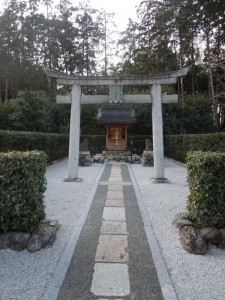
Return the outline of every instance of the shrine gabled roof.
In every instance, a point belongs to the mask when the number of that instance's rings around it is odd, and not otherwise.
[[[103,105],[98,111],[98,117],[97,119],[99,124],[110,123],[122,123],[131,124],[136,122],[135,113],[135,109],[130,105],[117,105],[114,104],[110,105]]]

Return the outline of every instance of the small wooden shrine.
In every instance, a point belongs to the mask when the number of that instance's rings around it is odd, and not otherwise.
[[[113,84],[109,86],[109,104],[103,104],[101,108],[99,108],[98,113],[98,123],[103,124],[106,128],[106,150],[116,151],[121,150],[119,151],[124,151],[127,147],[127,127],[136,122],[135,115],[135,109],[130,105],[124,103],[123,88],[123,84]]]
[[[127,131],[128,127],[132,124],[136,122],[135,115],[135,109],[131,105],[121,104],[120,105],[116,104],[101,105],[103,106],[98,110],[98,123],[103,124],[106,128],[106,150],[112,150],[110,151],[119,150],[124,151],[127,147]]]

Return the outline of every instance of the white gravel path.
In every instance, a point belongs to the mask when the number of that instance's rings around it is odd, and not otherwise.
[[[27,251],[16,252],[11,250],[0,250],[0,300],[41,300],[52,277],[65,248],[81,214],[96,179],[104,166],[99,164],[95,164],[89,167],[79,167],[79,177],[83,177],[83,182],[79,183],[66,183],[62,181],[67,177],[67,165],[68,161],[64,160],[48,167],[46,175],[48,184],[45,194],[46,212],[46,218],[57,219],[62,226],[57,234],[57,239],[52,248],[44,249],[32,254]]]
[[[185,211],[186,206],[186,202],[189,192],[188,186],[186,182],[186,168],[171,161],[165,160],[165,176],[172,182],[169,184],[152,184],[149,179],[153,176],[153,168],[144,167],[140,165],[131,165],[135,178],[139,187],[139,190],[144,202],[145,208],[149,217],[164,260],[177,296],[179,300],[225,300],[225,251],[217,249],[216,247],[210,247],[209,252],[204,256],[189,254],[183,250],[179,242],[178,231],[171,223],[175,214],[181,212]]]

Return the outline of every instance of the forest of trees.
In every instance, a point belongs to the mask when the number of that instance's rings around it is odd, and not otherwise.
[[[175,70],[185,67],[189,68],[188,74],[184,79],[180,79],[177,85],[173,87],[168,87],[167,92],[177,92],[179,96],[179,106],[164,107],[166,133],[178,133],[182,132],[195,133],[214,130],[212,124],[217,125],[222,129],[224,125],[225,103],[225,4],[224,0],[142,0],[137,8],[138,21],[129,19],[126,31],[120,33],[120,37],[116,40],[116,26],[113,22],[113,15],[91,7],[88,1],[81,2],[75,6],[68,0],[60,0],[57,6],[50,0],[7,0],[0,17],[0,129],[15,128],[28,131],[30,127],[22,129],[18,122],[21,113],[21,107],[26,101],[28,93],[23,91],[30,91],[32,99],[40,98],[42,93],[44,100],[48,102],[47,108],[51,113],[51,126],[44,125],[39,131],[65,132],[68,123],[69,115],[67,107],[56,108],[54,104],[56,86],[54,82],[48,82],[44,69],[53,69],[71,74],[84,75],[119,74],[150,74]],[[141,122],[138,126],[140,130],[149,127],[149,107],[137,108],[137,116]],[[83,110],[83,119],[94,123],[94,109],[86,106]],[[202,116],[206,119],[196,125],[187,118],[196,114],[195,121]],[[115,63],[115,56],[119,57],[119,63]],[[36,96],[31,91],[39,91]],[[88,117],[93,111],[93,119]],[[83,127],[88,127],[83,120]],[[147,123],[143,124],[144,119]]]
[[[166,0],[160,1],[142,0],[137,10],[139,18],[139,22],[130,21],[127,29],[119,43],[122,47],[127,46],[127,50],[124,56],[125,59],[121,65],[123,72],[135,73],[137,74],[163,72],[178,69],[184,67],[189,67],[189,73],[185,80],[181,79],[178,86],[181,104],[183,103],[185,94],[190,94],[194,97],[196,94],[201,93],[207,94],[213,105],[213,115],[216,120],[218,104],[220,104],[222,111],[224,102],[225,78],[224,68],[225,66],[225,2],[222,0]]]

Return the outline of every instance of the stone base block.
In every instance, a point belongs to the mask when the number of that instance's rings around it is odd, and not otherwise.
[[[82,178],[66,178],[65,177],[64,182],[81,182],[82,180]]]
[[[93,162],[96,163],[104,163],[105,161],[105,156],[104,156],[101,154],[97,154],[93,156]]]
[[[154,166],[154,162],[153,153],[152,151],[144,151],[142,155],[141,162],[142,165],[145,166]]]
[[[79,166],[91,166],[92,164],[92,159],[90,153],[90,151],[84,151],[86,152],[81,152],[79,155]]]
[[[170,183],[170,181],[166,178],[151,178],[151,182],[155,184],[156,183]]]

